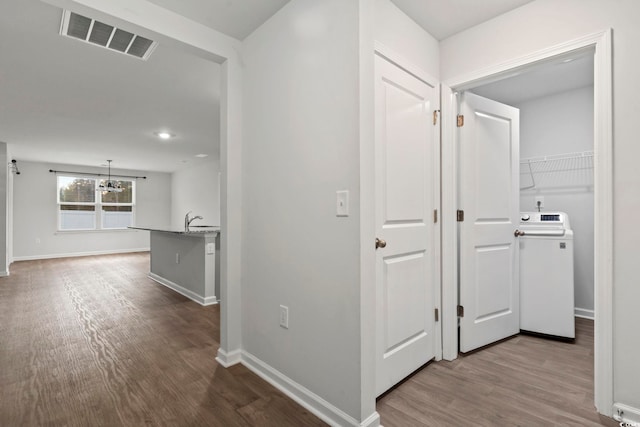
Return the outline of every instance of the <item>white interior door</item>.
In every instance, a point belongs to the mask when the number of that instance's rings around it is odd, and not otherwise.
[[[376,249],[376,294],[377,308],[376,331],[376,389],[378,396],[434,357],[436,348],[434,311],[437,306],[435,298],[435,260],[434,217],[437,159],[438,128],[433,122],[433,111],[437,109],[438,94],[437,89],[380,56],[375,56],[375,106],[376,128],[375,132],[376,198],[376,237],[386,242],[386,246]]]
[[[460,225],[460,286],[459,299],[464,312],[460,320],[460,351],[466,352],[518,333],[519,329],[519,301],[518,242],[514,233],[519,222],[519,109],[468,93],[461,94],[460,111],[463,116],[463,124],[459,128],[459,209],[464,210],[464,218]]]

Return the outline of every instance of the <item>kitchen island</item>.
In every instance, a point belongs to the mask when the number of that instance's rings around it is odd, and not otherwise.
[[[146,227],[141,226],[128,228],[150,231],[150,267],[149,278],[203,305],[209,305],[218,303],[219,287],[219,250],[219,241],[220,227],[198,226],[190,226],[188,230],[171,227]]]

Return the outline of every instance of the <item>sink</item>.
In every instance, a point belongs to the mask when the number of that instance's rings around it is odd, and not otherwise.
[[[220,228],[219,226],[205,225],[190,225],[188,229],[187,228],[186,233],[203,234],[210,233],[219,232]]]

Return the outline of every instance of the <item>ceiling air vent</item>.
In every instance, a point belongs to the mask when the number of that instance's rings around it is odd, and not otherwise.
[[[75,13],[65,10],[63,15],[60,34],[77,39],[99,46],[145,60],[150,56],[157,44],[156,42],[135,34]]]

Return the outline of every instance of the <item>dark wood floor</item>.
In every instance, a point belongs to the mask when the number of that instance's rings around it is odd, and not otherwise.
[[[215,361],[219,338],[219,306],[203,307],[147,278],[149,258],[147,253],[20,262],[11,265],[11,276],[0,280],[0,426],[315,426],[324,424],[243,366],[222,369]],[[615,425],[600,419],[593,407],[593,322],[578,319],[575,345],[522,335],[451,362],[433,362],[377,401],[384,426],[582,426]]]
[[[593,322],[585,319],[576,319],[576,343],[568,343],[524,335],[520,335],[449,362],[443,361],[427,365],[389,393],[379,399],[377,408],[385,427],[408,426],[609,426],[619,425],[610,419],[598,415],[594,407],[593,382]]]
[[[18,262],[11,264],[11,276],[0,280],[0,426],[303,426],[326,425],[241,365],[224,370],[214,360],[219,343],[219,306],[203,307],[147,278],[149,258],[147,253],[121,255]]]

